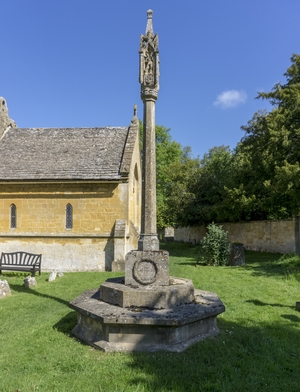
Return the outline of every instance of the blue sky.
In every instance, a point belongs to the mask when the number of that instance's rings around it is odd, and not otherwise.
[[[171,128],[171,136],[184,146],[191,145],[193,155],[202,157],[213,146],[228,145],[233,149],[243,136],[240,126],[246,124],[256,110],[269,108],[267,102],[254,99],[259,91],[270,91],[277,81],[285,82],[283,74],[290,64],[290,58],[293,53],[300,53],[300,0],[91,0],[0,0],[1,48],[0,75],[0,95],[6,98],[10,115],[20,127],[73,127],[120,126],[129,125],[133,112],[133,105],[138,104],[138,115],[142,119],[142,104],[138,79],[139,61],[138,55],[140,34],[145,32],[148,9],[152,9],[154,32],[159,34],[160,64],[160,89],[156,109],[156,123]]]

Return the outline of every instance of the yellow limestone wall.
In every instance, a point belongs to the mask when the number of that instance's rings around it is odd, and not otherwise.
[[[57,184],[0,184],[0,230],[1,252],[26,251],[32,253],[42,254],[42,270],[46,271],[56,269],[66,271],[93,270],[101,271],[105,269],[109,269],[114,258],[114,249],[113,230],[116,219],[124,219],[128,222],[131,207],[127,201],[131,192],[129,183],[91,183],[79,184],[72,183]],[[66,206],[69,202],[73,208],[73,229],[65,229],[66,215]],[[17,209],[17,225],[15,229],[10,228],[10,207],[13,203]],[[137,242],[137,238],[131,239],[131,248]]]
[[[296,251],[296,244],[295,219],[288,219],[290,220],[259,221],[228,223],[221,223],[224,230],[228,232],[229,241],[243,243],[245,248],[250,250],[270,252],[287,253]],[[199,243],[206,233],[206,230],[204,226],[199,226],[197,227],[188,227],[175,229],[175,241],[194,243]]]

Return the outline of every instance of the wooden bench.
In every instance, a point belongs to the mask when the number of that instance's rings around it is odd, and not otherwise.
[[[31,272],[32,276],[34,277],[37,270],[41,276],[41,268],[42,254],[33,254],[25,252],[3,253],[2,251],[0,262],[0,275],[2,272],[2,270],[16,271],[20,271]]]

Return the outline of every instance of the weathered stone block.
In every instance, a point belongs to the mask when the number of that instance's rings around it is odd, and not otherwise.
[[[1,298],[11,295],[11,292],[10,287],[7,281],[8,280],[0,280],[0,298]]]
[[[155,286],[133,287],[124,285],[124,277],[112,278],[101,284],[100,289],[100,300],[113,305],[117,305],[124,308],[133,308],[164,309],[173,307],[193,302],[194,298],[194,287],[192,281],[186,279],[170,277],[170,285],[159,287]]]
[[[129,252],[126,256],[125,267],[125,284],[130,285],[135,287],[151,285],[156,286],[164,286],[169,285],[169,265],[168,263],[169,255],[167,251],[159,250],[161,251],[135,251],[137,250]]]
[[[33,277],[29,276],[25,278],[24,281],[24,286],[27,288],[29,288],[33,286],[36,286],[36,281],[35,277]]]
[[[153,235],[141,234],[139,239],[138,242],[138,250],[143,251],[158,251],[159,249],[159,240],[157,235]]]
[[[57,275],[56,271],[51,271],[49,276],[48,281],[51,282],[55,280]]]

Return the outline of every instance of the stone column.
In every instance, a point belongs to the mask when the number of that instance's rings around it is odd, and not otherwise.
[[[141,233],[138,245],[138,250],[145,251],[149,250],[154,251],[159,250],[159,242],[157,233],[156,214],[156,152],[155,119],[155,103],[157,99],[159,87],[158,35],[154,35],[152,23],[152,10],[147,11],[147,21],[146,34],[140,36],[140,75],[139,79],[141,86],[141,98],[144,104],[143,125],[143,173],[142,177],[143,181],[142,186],[142,216]]]

